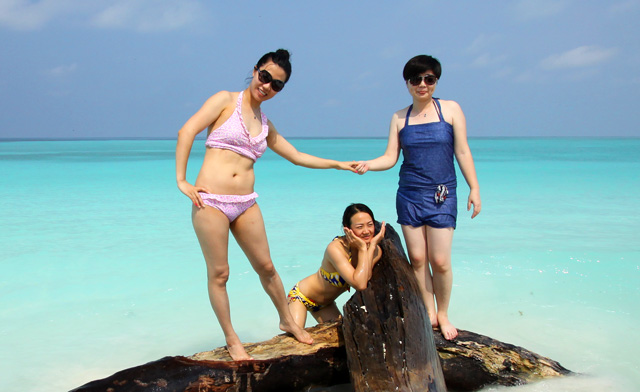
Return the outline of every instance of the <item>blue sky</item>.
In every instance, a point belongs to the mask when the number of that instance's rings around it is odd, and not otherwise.
[[[262,107],[283,135],[290,137],[387,137],[391,113],[411,103],[400,73],[407,60],[417,54],[432,54],[443,63],[443,73],[435,96],[459,101],[467,117],[469,136],[625,136],[640,137],[640,0],[599,1],[583,0],[456,1],[266,2],[131,0],[0,0],[0,138],[174,137],[181,126],[209,96],[220,90],[243,90],[253,65],[263,53],[282,47],[292,51],[293,74],[285,89]]]

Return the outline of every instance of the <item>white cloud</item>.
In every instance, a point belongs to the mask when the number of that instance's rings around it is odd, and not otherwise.
[[[520,73],[515,76],[514,79],[515,82],[523,83],[527,83],[532,81],[535,80],[535,73],[531,71],[527,70]]]
[[[515,15],[518,19],[527,20],[545,18],[557,15],[566,9],[568,5],[568,1],[560,0],[521,0],[514,4],[514,8]]]
[[[489,67],[494,67],[500,64],[504,63],[508,56],[504,55],[493,55],[485,53],[478,56],[472,61],[471,66],[476,67],[482,68]]]
[[[487,47],[495,45],[499,38],[498,34],[479,34],[473,41],[469,46],[465,49],[467,53],[473,54],[478,53],[486,49]]]
[[[383,59],[393,59],[399,57],[403,54],[404,50],[404,48],[400,45],[395,45],[391,46],[388,46],[384,48],[381,49],[380,54]]]
[[[77,63],[71,63],[73,64],[66,65],[62,65],[45,71],[45,74],[54,77],[59,77],[67,75],[76,71],[77,67]]]
[[[625,1],[616,3],[611,5],[608,10],[611,15],[616,16],[632,12],[640,8],[640,2],[636,0]]]
[[[52,20],[60,16],[73,12],[74,8],[74,1],[58,0],[43,0],[39,1],[17,0],[0,0],[0,25],[14,30],[30,31],[40,29]]]
[[[68,23],[70,18],[76,18],[76,24],[80,25],[87,21],[95,27],[133,30],[143,32],[173,31],[199,22],[205,13],[204,8],[197,0],[184,0],[177,2],[166,0],[94,0],[90,1],[80,0],[41,0],[37,1],[21,0],[0,0],[0,26],[14,30],[30,31],[43,29],[51,23],[58,22]]]
[[[492,73],[492,77],[496,78],[501,79],[509,78],[513,76],[515,72],[514,68],[509,66],[507,66],[502,68],[498,69]]]
[[[540,64],[543,69],[561,69],[586,67],[596,65],[609,59],[617,53],[617,49],[613,48],[602,48],[595,46],[582,46],[560,54],[552,55],[542,60]]]
[[[155,1],[147,0],[125,1],[122,0],[110,5],[102,10],[92,18],[92,25],[103,28],[132,29],[142,32],[148,32],[169,31],[176,30],[191,24],[197,23],[204,13],[200,4],[195,1],[182,1],[178,2],[168,1]]]

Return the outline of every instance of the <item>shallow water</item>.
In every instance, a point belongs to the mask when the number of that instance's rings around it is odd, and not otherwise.
[[[175,141],[61,141],[0,143],[0,266],[0,342],[1,390],[66,391],[97,378],[168,355],[188,355],[225,344],[207,298],[204,263],[190,223],[190,203],[175,187],[173,158]],[[468,189],[459,175],[459,218],[453,246],[454,288],[451,309],[452,321],[460,327],[526,348],[553,359],[580,375],[508,389],[515,391],[637,390],[640,386],[637,304],[640,300],[640,225],[634,202],[640,190],[640,139],[474,139],[470,141],[481,183],[483,211],[473,222],[465,210],[464,197]],[[298,168],[269,151],[256,165],[258,201],[265,218],[272,256],[286,288],[317,269],[325,246],[340,230],[340,217],[347,204],[360,201],[370,206],[379,220],[385,220],[401,231],[395,221],[395,195],[398,165],[390,171],[357,176],[346,172]],[[276,312],[240,250],[234,242],[230,246],[231,276],[229,286],[234,326],[244,341],[262,341],[279,333]],[[385,150],[385,139],[295,139],[291,142],[303,152],[344,160],[373,158]],[[202,161],[203,149],[194,146],[188,176],[193,182]],[[337,301],[341,306],[348,298],[345,294]]]

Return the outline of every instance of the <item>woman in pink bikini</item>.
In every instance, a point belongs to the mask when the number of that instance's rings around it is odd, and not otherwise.
[[[245,350],[231,323],[229,302],[226,285],[229,276],[228,245],[230,231],[258,274],[263,287],[273,302],[279,314],[281,330],[293,334],[298,341],[311,344],[312,340],[309,334],[296,324],[288,308],[283,285],[271,259],[262,214],[256,201],[257,195],[254,191],[254,163],[263,154],[267,147],[294,164],[310,168],[326,169],[330,168],[353,171],[354,162],[341,162],[319,158],[298,151],[279,133],[261,110],[261,104],[270,99],[283,89],[291,74],[291,67],[288,51],[281,49],[264,55],[255,66],[249,86],[244,91],[238,92],[221,91],[210,97],[179,131],[176,152],[176,174],[177,186],[193,203],[192,220],[207,266],[209,299],[224,333],[228,351],[233,360],[243,360],[252,359]],[[195,137],[206,128],[208,132],[204,161],[194,186],[186,181],[187,162]]]

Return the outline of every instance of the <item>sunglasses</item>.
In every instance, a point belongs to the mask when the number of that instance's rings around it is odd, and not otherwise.
[[[260,82],[266,84],[271,83],[271,86],[274,91],[277,92],[281,91],[284,88],[285,82],[281,81],[282,80],[273,79],[272,75],[267,71],[265,70],[260,70],[256,67],[253,68],[257,71],[258,71],[258,78]]]
[[[434,85],[435,85],[438,79],[435,75],[425,75],[424,77],[420,76],[411,77],[409,80],[409,83],[414,86],[419,86],[422,82],[424,79],[425,84],[429,86]]]

